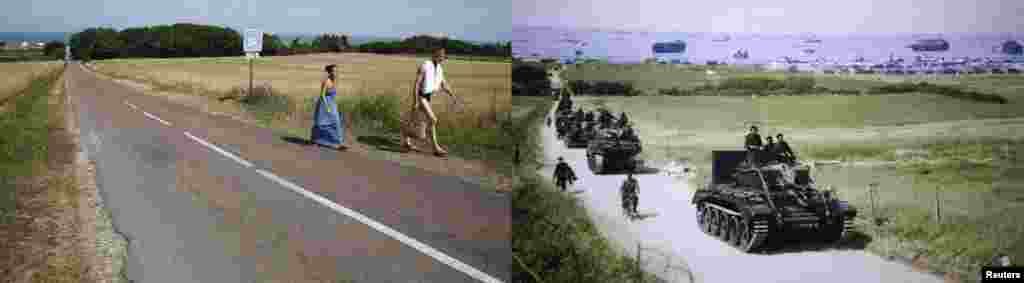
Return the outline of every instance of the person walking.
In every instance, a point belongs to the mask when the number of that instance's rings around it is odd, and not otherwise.
[[[311,129],[311,136],[310,141],[315,144],[340,150],[345,150],[349,147],[345,144],[345,122],[342,117],[337,108],[336,99],[336,65],[330,64],[325,67],[327,77],[321,81],[320,92],[320,96],[317,98],[314,113],[314,124]]]
[[[633,215],[638,215],[638,194],[639,186],[637,180],[633,177],[633,173],[629,172],[626,179],[623,183],[620,189],[622,196],[623,205],[627,212]]]
[[[431,106],[431,98],[438,91],[443,91],[453,98],[456,98],[455,92],[451,89],[444,75],[443,64],[448,58],[444,48],[439,48],[434,50],[431,60],[423,62],[418,69],[416,79],[413,90],[413,99],[414,103],[412,113],[415,118],[417,112],[428,117],[426,127],[430,132],[430,138],[434,151],[434,155],[440,157],[446,156],[449,153],[441,147],[437,141],[436,126],[438,119]],[[412,136],[408,133],[403,133],[402,142],[403,147],[407,150],[418,150],[411,142]]]
[[[556,165],[554,175],[554,179],[556,186],[560,188],[563,192],[566,191],[568,183],[574,183],[577,179],[571,167],[566,163],[562,157],[558,157],[558,162]]]

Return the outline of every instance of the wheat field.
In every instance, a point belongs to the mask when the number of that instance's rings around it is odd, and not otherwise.
[[[7,63],[0,63],[0,89],[0,100],[2,100],[14,92],[23,88],[28,84],[31,78],[42,74],[49,70],[61,67],[64,64],[61,62],[52,61],[50,62],[29,62]]]
[[[354,53],[337,54],[318,54],[260,58],[253,61],[253,84],[270,84],[275,92],[289,97],[298,102],[305,102],[319,95],[319,83],[325,76],[324,67],[329,64],[337,64],[338,94],[341,98],[359,96],[391,95],[400,97],[404,108],[411,108],[413,86],[417,67],[425,59],[412,57]],[[223,96],[239,87],[248,87],[250,72],[249,61],[241,57],[219,57],[213,58],[165,59],[123,59],[97,62],[97,69],[104,73],[119,77],[180,89],[186,89],[197,95]],[[500,113],[505,113],[511,109],[511,63],[450,60],[446,65],[446,75],[457,95],[462,98],[461,107],[452,105],[447,96],[438,95],[433,102],[435,111],[441,119],[473,124],[476,128],[491,121]],[[306,103],[298,103],[299,107],[304,107]],[[301,112],[305,109],[294,109]]]

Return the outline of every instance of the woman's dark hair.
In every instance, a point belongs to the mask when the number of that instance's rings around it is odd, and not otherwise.
[[[334,64],[330,64],[325,67],[325,72],[331,73],[329,72],[331,72],[335,69],[336,65]]]

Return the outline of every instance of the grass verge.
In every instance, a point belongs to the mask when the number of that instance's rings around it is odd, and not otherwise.
[[[88,281],[86,257],[78,237],[81,226],[77,212],[80,206],[80,191],[70,168],[74,146],[67,137],[64,121],[64,96],[53,94],[54,84],[60,77],[63,68],[54,68],[30,80],[27,87],[19,92],[0,113],[0,131],[3,135],[0,139],[0,189],[3,193],[0,205],[4,220],[0,223],[0,253],[8,257],[0,258],[0,281],[11,282],[79,282]]]
[[[542,120],[552,102],[548,98],[515,97],[514,103],[529,103],[535,108],[519,120],[517,130],[532,134],[515,137],[524,145],[521,151],[527,162],[518,168],[520,173],[512,198],[513,240],[512,244],[516,262],[513,268],[513,282],[626,282],[637,279],[638,275],[645,277],[645,282],[656,282],[654,276],[637,270],[635,260],[621,254],[598,230],[579,201],[565,194],[557,192],[545,178],[535,172],[543,155],[539,133],[536,127],[542,126]]]

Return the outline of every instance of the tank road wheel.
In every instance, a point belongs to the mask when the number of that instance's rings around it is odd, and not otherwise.
[[[706,221],[704,217],[705,208],[704,208],[703,204],[698,204],[698,205],[695,210],[695,219],[698,226],[701,231],[705,231],[706,233]]]
[[[710,234],[712,226],[711,212],[710,208],[706,206],[702,206],[698,213],[700,214],[699,219],[702,231],[706,234]]]
[[[717,237],[718,225],[717,220],[718,222],[717,210],[713,209],[714,208],[709,208],[706,215],[708,223],[709,228],[708,230],[708,234],[713,237]]]
[[[588,157],[588,165],[594,174],[600,174],[604,173],[605,161],[603,157],[599,155],[591,153]]]
[[[729,221],[727,226],[728,235],[727,233],[726,242],[729,244],[735,246],[739,241],[740,224],[741,222],[740,218],[735,216],[728,216]]]
[[[718,237],[724,241],[728,241],[727,240],[729,229],[729,215],[722,211],[718,211],[717,215],[718,217]]]

